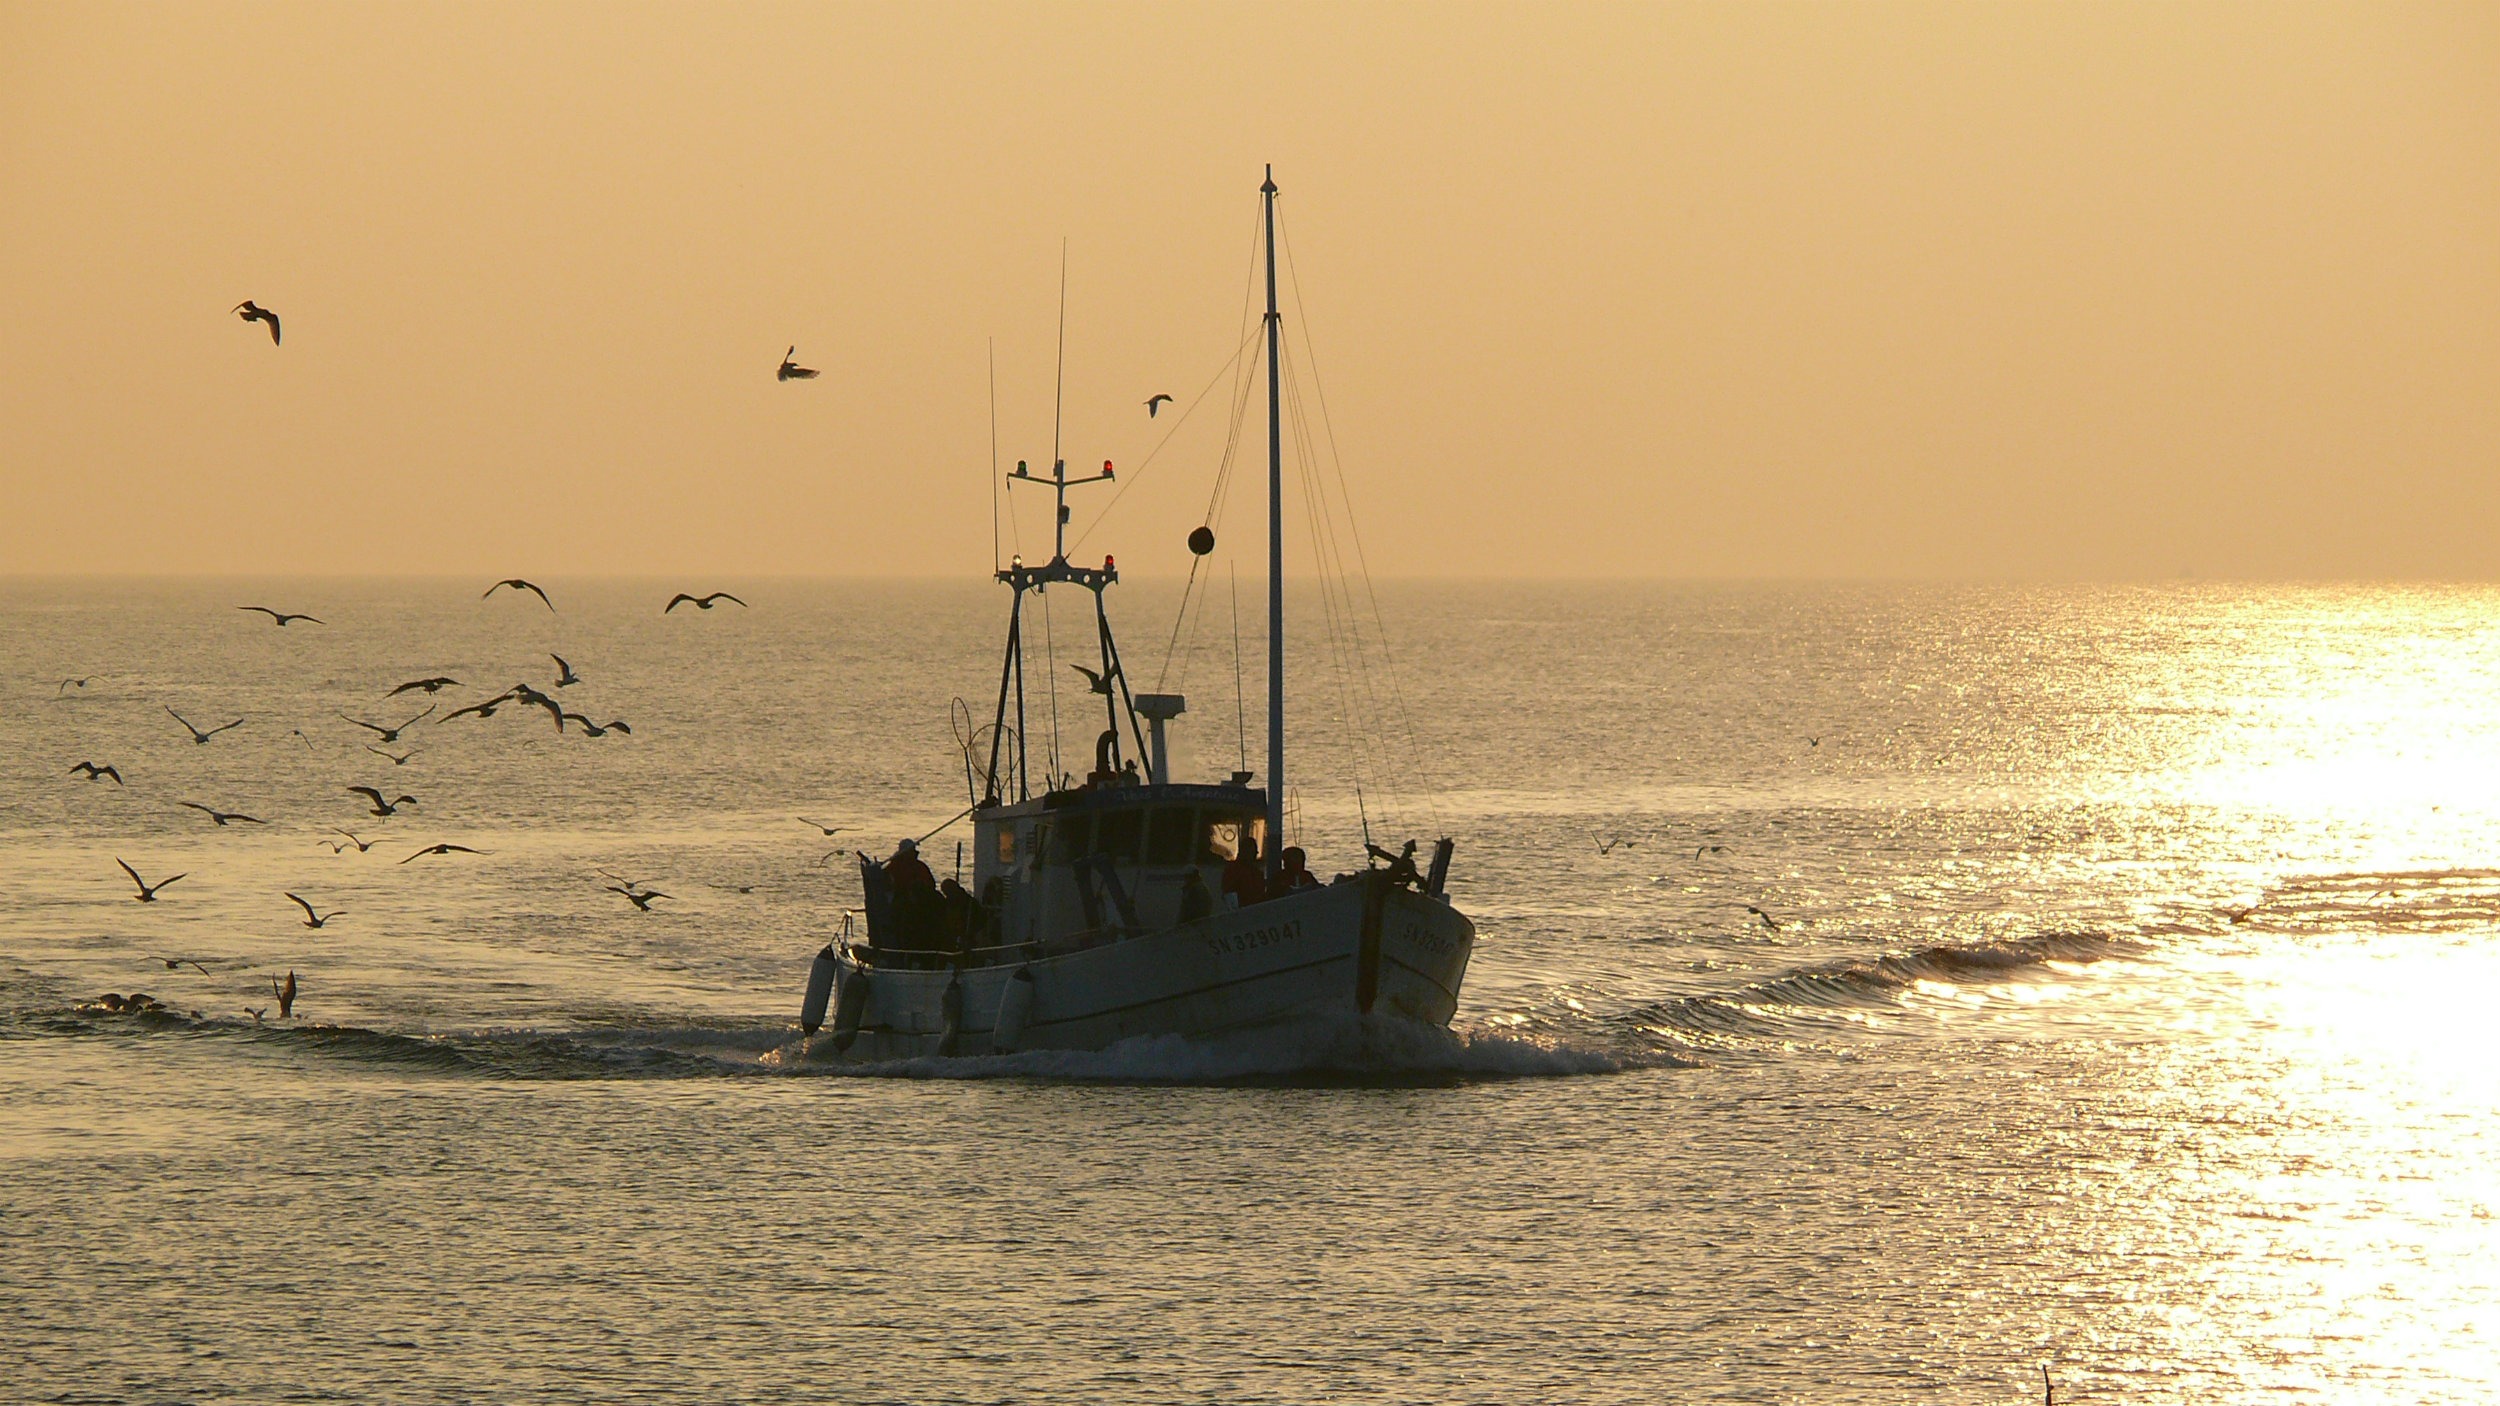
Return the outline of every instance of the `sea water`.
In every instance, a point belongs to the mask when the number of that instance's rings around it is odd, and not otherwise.
[[[51,1401],[2036,1401],[2045,1365],[2063,1401],[2488,1401],[2500,1392],[2500,1039],[2490,1013],[2500,981],[2500,594],[2486,588],[1392,585],[1352,601],[1366,666],[1330,664],[1347,622],[1297,599],[1292,829],[1323,875],[1359,866],[1363,841],[1457,840],[1451,891],[1480,938],[1449,1033],[1354,1020],[1281,1035],[852,1068],[791,1058],[807,961],[858,904],[857,862],[960,812],[997,698],[1005,593],[951,583],[547,581],[556,609],[479,581],[17,582],[0,583],[0,1398]],[[1150,582],[1110,592],[1133,685],[1183,691],[1178,779],[1264,766],[1259,622],[1236,669],[1229,599]],[[1028,766],[1085,771],[1104,715],[1069,663],[1098,666],[1089,596],[1062,590],[1029,618]],[[594,739],[520,704],[487,719],[443,715],[525,680],[618,732]],[[662,613],[669,594],[725,584],[751,604]],[[145,905],[115,860],[173,884]],[[387,819],[345,790],[418,797]],[[311,930],[288,892],[343,915]],[[922,851],[950,873],[960,826]],[[254,604],[321,617],[276,629]],[[259,818],[219,827],[184,801]],[[667,892],[641,913],[611,887]]]

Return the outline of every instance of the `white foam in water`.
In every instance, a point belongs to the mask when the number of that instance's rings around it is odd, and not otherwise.
[[[811,1055],[804,1042],[789,1042],[761,1057],[767,1066],[862,1077],[967,1079],[1012,1078],[1153,1082],[1208,1082],[1284,1078],[1402,1081],[1421,1077],[1498,1078],[1558,1077],[1604,1074],[1669,1062],[1665,1056],[1635,1056],[1559,1041],[1524,1038],[1488,1030],[1454,1031],[1386,1017],[1349,1017],[1263,1028],[1204,1040],[1174,1035],[1135,1037],[1099,1051],[1043,1050],[953,1058],[923,1057],[883,1061],[848,1062],[825,1046]]]

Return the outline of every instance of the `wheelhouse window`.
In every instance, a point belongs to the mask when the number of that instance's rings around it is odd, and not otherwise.
[[[1093,837],[1093,816],[1081,813],[1061,816],[1050,830],[1049,862],[1056,864],[1072,863],[1089,853]]]
[[[1148,825],[1145,863],[1149,865],[1179,865],[1191,862],[1191,845],[1195,812],[1187,808],[1164,807],[1152,812]]]
[[[1094,853],[1121,862],[1136,863],[1144,828],[1145,814],[1141,809],[1128,808],[1106,812],[1098,818]]]
[[[1016,832],[1012,826],[1001,825],[997,828],[995,857],[998,864],[1004,866],[1011,866],[1015,863],[1017,851]]]
[[[1226,863],[1239,856],[1242,838],[1260,839],[1264,834],[1264,817],[1210,813],[1203,828],[1203,845],[1199,863]]]

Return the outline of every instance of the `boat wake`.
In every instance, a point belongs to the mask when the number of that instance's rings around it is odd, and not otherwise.
[[[1342,1086],[1431,1086],[1484,1081],[1593,1075],[1686,1062],[1671,1052],[1593,1044],[1494,1029],[1453,1030],[1386,1017],[1349,1015],[1339,1020],[1305,1022],[1200,1038],[1166,1035],[1137,1037],[1098,1051],[1040,1050],[959,1058],[924,1057],[872,1063],[844,1062],[827,1048],[794,1041],[763,1056],[769,1067],[840,1076],[935,1079],[1027,1079],[1077,1082]]]
[[[825,1043],[798,1039],[788,1025],[663,1025],[568,1031],[516,1030],[419,1035],[328,1023],[267,1024],[187,1013],[138,997],[112,996],[57,1009],[16,1012],[12,1021],[56,1035],[220,1041],[419,1076],[527,1081],[808,1077],[1239,1085],[1430,1086],[1511,1079],[1586,1076],[1684,1062],[1673,1053],[1490,1029],[1455,1031],[1379,1016],[1275,1027],[1211,1038],[1139,1037],[1100,1051],[1037,1050],[1009,1054],[867,1062],[840,1060]]]

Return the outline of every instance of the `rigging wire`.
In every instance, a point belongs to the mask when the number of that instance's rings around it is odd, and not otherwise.
[[[998,470],[998,427],[995,367],[995,338],[988,339],[988,369],[990,428],[990,477],[993,490],[993,573],[999,568],[1000,526],[1000,498],[1001,480]]]
[[[1370,608],[1394,710],[1426,796],[1438,793],[1429,757],[1417,731],[1394,654],[1357,519],[1353,511],[1350,490],[1325,397],[1293,255],[1289,230],[1280,218],[1280,238],[1301,333],[1328,448],[1366,596]],[[1436,805],[1427,802],[1426,811],[1438,829],[1441,818]]]
[[[1228,563],[1232,592],[1233,657],[1236,691],[1237,737],[1240,755],[1239,770],[1248,772],[1246,737],[1246,703],[1244,697],[1237,568]]]

